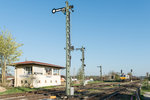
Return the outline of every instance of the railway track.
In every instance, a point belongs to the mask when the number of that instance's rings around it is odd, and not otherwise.
[[[50,90],[50,91],[45,90],[47,91],[40,90],[38,91],[36,91],[24,93],[19,93],[15,94],[5,95],[0,96],[0,100],[37,100],[50,98],[51,95],[56,95],[57,93],[57,97],[58,96],[66,91],[60,91],[54,90],[55,91]]]
[[[115,96],[122,91],[124,91],[128,88],[138,87],[137,86],[136,84],[140,82],[131,82],[133,83],[128,82],[126,83],[116,83],[110,84],[112,83],[108,84],[90,84],[85,87],[75,87],[75,96],[67,99],[70,100],[82,100],[80,99],[87,100],[109,100],[109,98],[111,98]],[[51,95],[53,95],[59,98],[58,100],[59,100],[63,97],[67,97],[65,95],[65,88],[57,88],[59,89],[55,88],[57,89],[40,90],[31,92],[23,93],[12,94],[6,95],[2,95],[0,96],[0,100],[40,100],[49,99]],[[100,92],[94,93],[89,93],[88,89],[89,90],[91,89],[96,90],[100,90]],[[84,90],[80,92],[77,91],[80,90]]]
[[[133,94],[137,89],[139,85],[137,84],[140,82],[132,82],[134,83],[127,84],[123,84],[119,87],[121,88],[117,88],[106,90],[106,92],[97,94],[94,94],[86,98],[85,100],[117,100],[115,99],[117,98],[113,99],[116,95],[120,95],[121,92],[126,92],[124,91],[128,92],[126,91],[131,92],[131,91],[128,90],[128,88],[133,89],[134,87],[135,91],[132,91]],[[139,98],[136,100],[141,100]],[[132,95],[131,96],[132,98]]]

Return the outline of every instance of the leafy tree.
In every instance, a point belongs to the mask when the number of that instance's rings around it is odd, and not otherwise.
[[[6,30],[1,30],[0,33],[0,58],[2,73],[2,84],[5,85],[6,83],[6,73],[7,65],[11,64],[16,61],[20,59],[17,57],[21,56],[22,52],[21,50],[18,50],[19,47],[23,45],[24,44],[17,43],[15,39],[12,37],[11,33]]]
[[[132,76],[132,74],[133,73],[129,72],[126,74],[129,75],[130,80]]]
[[[77,78],[78,80],[82,80],[83,78],[83,73],[82,68],[79,68],[77,74]]]
[[[112,71],[108,73],[110,74],[108,75],[112,76],[114,80],[120,80],[120,76],[119,73]]]

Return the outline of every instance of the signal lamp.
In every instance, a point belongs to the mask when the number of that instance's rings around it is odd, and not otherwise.
[[[52,9],[52,12],[53,14],[56,13],[56,9],[54,9],[56,8]]]

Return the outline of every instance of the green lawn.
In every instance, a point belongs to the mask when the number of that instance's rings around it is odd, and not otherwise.
[[[150,92],[150,84],[147,85],[147,81],[145,80],[142,84],[141,90],[143,91],[141,92]]]
[[[147,87],[147,81],[145,81],[147,80],[143,81],[141,89],[141,97],[140,95],[141,100],[144,100],[144,95],[143,97],[145,91],[146,92],[150,92],[150,83]]]
[[[18,93],[22,93],[31,91],[35,91],[41,89],[48,89],[57,88],[55,87],[60,88],[63,86],[45,86],[47,87],[36,88],[22,87],[18,87],[6,88],[8,89],[4,92],[0,92],[0,95],[9,94]]]
[[[88,84],[92,84],[101,83],[104,81],[92,81],[88,82]]]
[[[33,88],[19,87],[11,87],[13,88],[9,88],[4,92],[0,92],[0,95],[7,94],[20,93],[32,91],[35,91],[39,89],[37,88]]]
[[[70,86],[80,86],[82,84],[73,84]]]
[[[49,89],[57,87],[58,89],[58,86],[44,86],[46,87],[41,87],[41,89]],[[60,87],[60,86],[59,85],[59,87]]]

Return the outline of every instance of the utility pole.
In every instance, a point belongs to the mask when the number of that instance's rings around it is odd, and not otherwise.
[[[73,69],[73,77],[75,80],[75,66]]]
[[[146,75],[147,81],[147,89],[149,86],[149,78],[148,80],[149,76],[149,73],[147,71]]]
[[[73,12],[72,8],[73,10],[73,5],[69,5],[67,0],[66,2],[66,7],[64,7],[56,9],[54,8],[52,11],[53,14],[57,12],[58,12],[62,11],[66,16],[66,49],[65,47],[66,53],[66,94],[67,96],[71,95],[70,88],[70,77],[71,79],[70,74],[71,60],[71,51],[75,49],[73,48],[75,47],[71,46],[70,33],[70,16],[71,10]]]
[[[133,70],[131,68],[131,83],[132,81],[132,74]]]
[[[103,81],[102,74],[102,66],[96,66],[100,68],[100,80]]]
[[[76,48],[76,50],[80,50],[82,53],[82,60],[81,58],[82,64],[82,86],[84,86],[85,76],[84,67],[87,65],[84,64],[85,56],[84,58],[84,53],[85,47],[82,46],[81,48]]]
[[[121,68],[121,74],[122,76],[122,72],[123,72]]]

